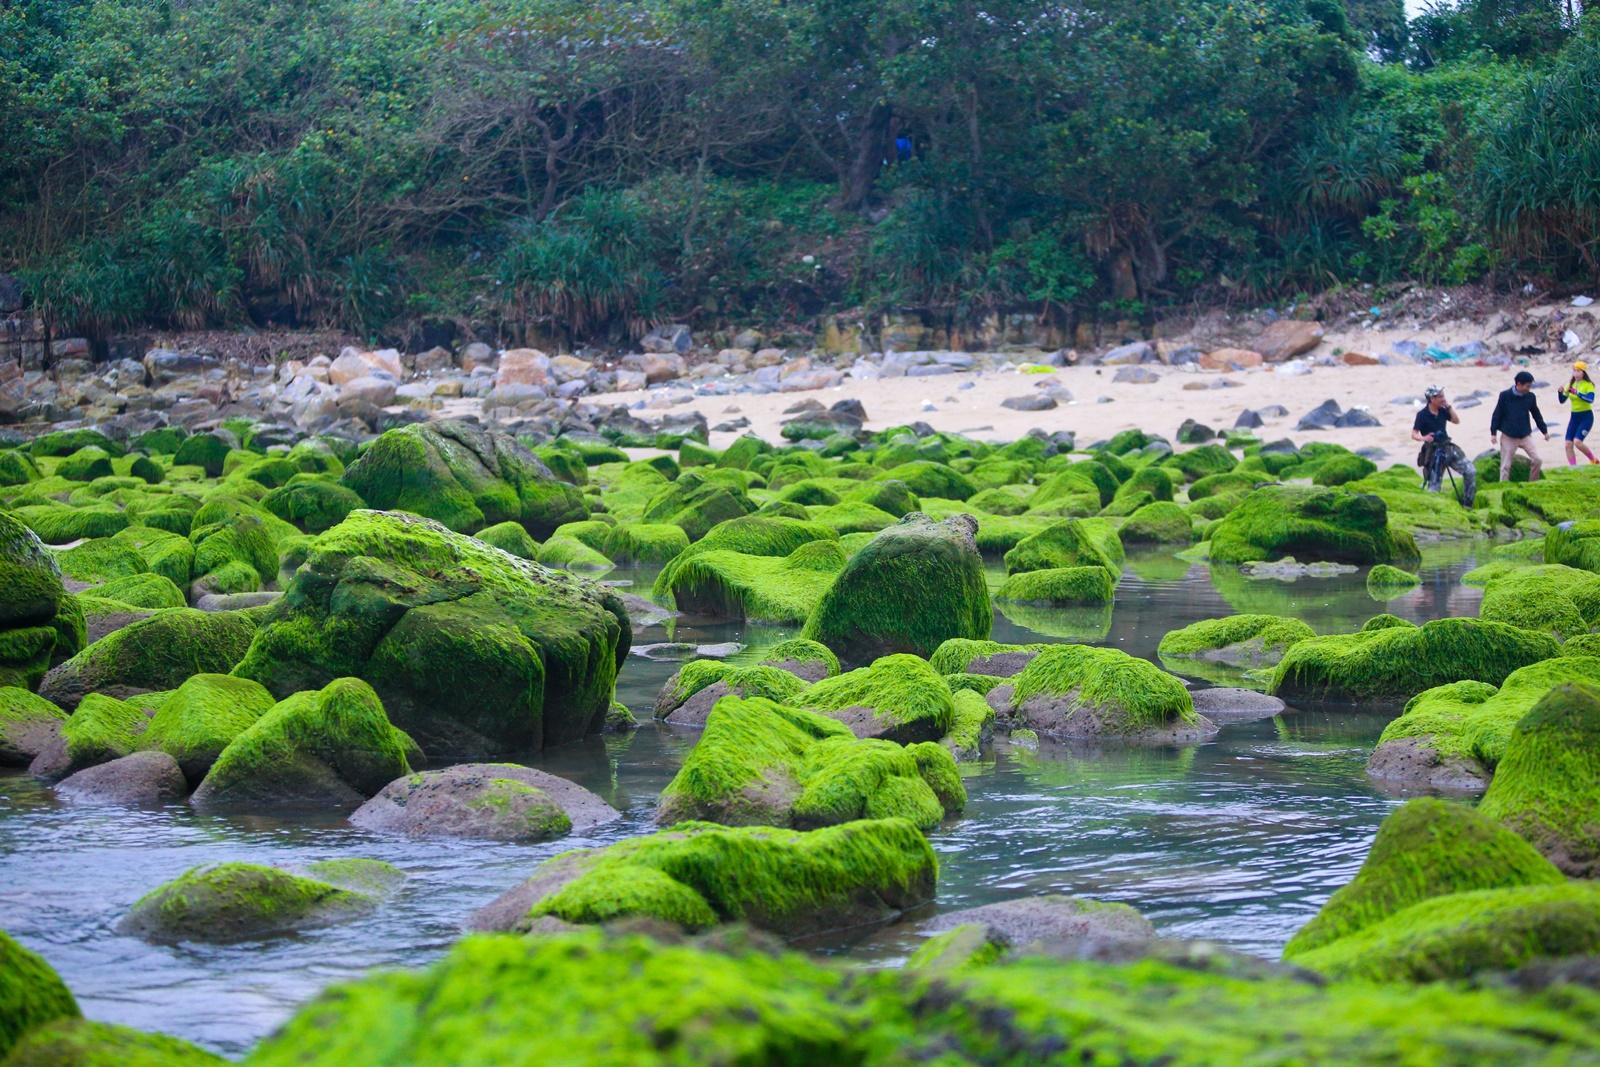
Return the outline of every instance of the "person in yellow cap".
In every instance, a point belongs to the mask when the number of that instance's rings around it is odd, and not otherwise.
[[[1583,361],[1577,361],[1572,366],[1572,375],[1567,385],[1557,391],[1558,403],[1571,403],[1571,417],[1567,424],[1565,434],[1565,450],[1569,466],[1576,465],[1575,449],[1582,452],[1591,463],[1600,462],[1584,441],[1594,425],[1593,405],[1595,398],[1595,385],[1587,373],[1587,364]]]

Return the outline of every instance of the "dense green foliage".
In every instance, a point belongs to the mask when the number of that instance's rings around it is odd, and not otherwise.
[[[1600,243],[1600,121],[1592,106],[1600,36],[1558,0],[1438,3],[1408,27],[1396,1],[1079,0],[1068,8],[1020,0],[974,6],[749,0],[633,0],[600,8],[564,0],[351,0],[174,4],[166,0],[19,0],[0,8],[1,268],[19,268],[31,296],[62,323],[98,336],[130,324],[324,324],[380,334],[423,319],[456,318],[575,336],[635,336],[662,317],[811,324],[820,311],[922,304],[969,312],[1133,315],[1199,292],[1267,297],[1356,280],[1466,281],[1497,273],[1595,274]]]

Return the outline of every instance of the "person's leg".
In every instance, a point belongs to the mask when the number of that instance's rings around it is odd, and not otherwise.
[[[1586,443],[1586,439],[1593,424],[1593,411],[1574,417],[1573,424],[1573,437],[1576,448],[1586,456],[1591,463],[1598,462],[1594,454]]]
[[[1542,461],[1536,450],[1533,436],[1529,435],[1518,442],[1518,446],[1526,453],[1530,463],[1529,482],[1538,481],[1542,473]]]
[[[1525,444],[1525,439],[1512,438],[1509,434],[1501,433],[1499,444],[1500,457],[1499,480],[1503,484],[1510,480],[1515,449],[1520,444]]]
[[[1461,501],[1465,507],[1470,508],[1474,506],[1476,491],[1475,480],[1476,476],[1474,464],[1463,454],[1457,454],[1450,466],[1460,475],[1462,482],[1462,494]]]

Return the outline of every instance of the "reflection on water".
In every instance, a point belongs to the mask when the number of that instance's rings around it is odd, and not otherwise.
[[[461,920],[557,852],[653,830],[654,802],[696,735],[647,725],[637,732],[546,752],[533,763],[594,789],[626,816],[594,837],[533,846],[411,841],[358,832],[339,819],[200,816],[184,807],[139,811],[67,806],[24,775],[0,776],[0,926],[42,953],[60,970],[90,1017],[177,1034],[227,1054],[240,1054],[320,988],[377,967],[418,966],[438,957],[459,934]],[[1373,832],[1392,803],[1366,785],[1363,762],[1394,705],[1356,709],[1294,709],[1277,720],[1225,727],[1215,742],[1186,749],[1028,750],[999,743],[990,760],[966,771],[967,813],[933,836],[941,867],[938,908],[965,907],[1037,892],[1067,892],[1132,903],[1167,933],[1211,938],[1269,956],[1358,867]],[[1419,589],[1380,606],[1367,594],[1362,573],[1286,583],[1260,580],[1151,552],[1131,555],[1112,610],[1006,609],[996,616],[994,637],[1005,641],[1095,640],[1150,658],[1166,630],[1235,611],[1262,611],[1301,617],[1321,633],[1352,630],[1381,609],[1418,621],[1449,614],[1475,614],[1481,592],[1458,584],[1482,545],[1456,544],[1427,550]],[[290,938],[231,946],[150,946],[114,933],[115,922],[141,893],[197,864],[238,860],[294,866],[337,856],[369,856],[397,864],[410,878],[397,898],[355,922]],[[742,642],[745,660],[796,629],[680,620],[641,634],[638,641]],[[678,665],[633,656],[619,679],[618,696],[646,723],[656,692]],[[898,959],[916,939],[892,930],[829,949],[872,959]],[[647,592],[650,573],[619,571],[611,575]]]

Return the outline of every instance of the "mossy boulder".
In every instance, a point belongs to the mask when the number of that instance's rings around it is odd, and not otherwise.
[[[1428,687],[1469,679],[1498,685],[1517,668],[1559,655],[1559,643],[1550,636],[1501,623],[1462,618],[1432,620],[1420,627],[1406,625],[1305,639],[1290,647],[1276,668],[1269,691],[1285,698],[1368,699],[1403,697]]]
[[[484,528],[473,535],[480,541],[525,560],[537,560],[540,547],[520,523],[508,521]]]
[[[446,420],[411,425],[387,431],[373,442],[345,472],[341,484],[354,491],[373,509],[406,511],[434,519],[455,532],[469,533],[503,521],[518,521],[534,538],[543,539],[564,523],[587,518],[588,510],[577,487],[557,479],[540,459],[510,435],[481,430],[466,423]]]
[[[723,1064],[1047,1063],[1069,1060],[1090,1049],[1094,1062],[1194,1067],[1224,1063],[1468,1065],[1582,1062],[1596,1050],[1590,991],[1561,977],[1581,969],[1486,985],[1376,986],[1365,983],[1310,983],[1294,973],[1212,973],[1203,967],[1154,959],[1117,964],[1033,956],[968,967],[948,976],[883,969],[865,972],[850,964],[770,948],[721,930],[699,944],[603,931],[581,931],[530,938],[486,934],[462,939],[426,971],[376,973],[330,989],[309,1003],[251,1054],[249,1067],[321,1067],[372,1062],[404,1067],[434,1063]]]
[[[76,653],[84,644],[86,632],[81,608],[65,588],[58,563],[33,532],[10,515],[0,511],[0,685],[36,689],[52,664]]]
[[[81,590],[87,585],[101,584],[117,578],[137,575],[145,572],[148,568],[141,554],[133,548],[113,537],[84,540],[71,548],[56,552],[56,560],[65,579],[77,583],[73,588]]]
[[[1552,689],[1567,683],[1591,681],[1600,676],[1600,657],[1562,655],[1525,666],[1507,676],[1499,687],[1479,681],[1464,681],[1433,687],[1408,700],[1401,715],[1387,725],[1367,765],[1368,776],[1391,787],[1460,792],[1482,792],[1505,753],[1516,724]]]
[[[1096,566],[1105,569],[1115,578],[1120,576],[1121,544],[1115,533],[1085,521],[1069,519],[1058,522],[1023,538],[1005,554],[1005,563],[1008,574],[1040,570]]]
[[[1600,519],[1585,519],[1553,526],[1543,540],[1542,560],[1547,563],[1564,565],[1593,572],[1600,572]]]
[[[857,739],[844,724],[818,713],[786,707],[765,699],[724,698],[717,703],[706,721],[705,730],[662,795],[656,818],[666,825],[694,818],[728,825],[792,826],[803,829],[869,818],[904,817],[926,830],[964,808],[966,796],[951,755],[938,745],[926,742],[906,747],[889,741]]]
[[[1595,686],[1596,675],[1591,671],[1583,681],[1552,688],[1514,725],[1479,811],[1516,831],[1569,876],[1592,879],[1600,876],[1600,687]]]
[[[1331,897],[1316,916],[1292,937],[1283,953],[1288,960],[1370,927],[1407,908],[1433,898],[1474,890],[1562,884],[1562,874],[1520,836],[1463,803],[1432,798],[1419,798],[1407,802],[1385,818],[1356,877]]]
[[[29,1030],[58,1020],[78,1018],[80,1013],[74,997],[57,974],[42,957],[20,945],[4,932],[0,930],[0,1062]]]
[[[952,637],[987,638],[993,622],[993,610],[974,536],[977,523],[962,514],[938,523],[919,513],[912,513],[878,535],[850,559],[807,620],[801,635],[826,645],[845,663],[863,663],[894,652],[928,656],[943,641]]]
[[[364,501],[355,491],[327,476],[297,473],[284,484],[270,491],[261,499],[261,507],[305,533],[320,533],[343,521],[350,511],[365,507]]]
[[[200,466],[207,477],[216,478],[223,474],[226,460],[236,444],[231,434],[210,433],[192,435],[179,443],[172,460],[174,466]]]
[[[1600,574],[1559,564],[1514,567],[1488,575],[1484,584],[1484,597],[1479,610],[1480,618],[1547,632],[1561,638],[1587,633],[1600,623]]]
[[[249,611],[203,611],[187,608],[164,609],[105,636],[49,672],[40,686],[41,695],[70,710],[88,693],[97,692],[119,697],[174,689],[194,673],[228,673],[245,655],[256,632],[256,617]]]
[[[1020,672],[1041,651],[1050,646],[1042,644],[1025,645],[1004,643],[990,640],[952,639],[943,643],[930,658],[930,665],[942,675],[970,674],[986,676],[1011,677]]]
[[[846,724],[857,737],[883,738],[904,744],[938,740],[948,733],[953,721],[954,708],[948,683],[925,661],[913,655],[897,654],[883,657],[866,666],[812,684],[791,701],[798,707],[819,712]]]
[[[1290,486],[1268,486],[1254,490],[1210,529],[1211,559],[1214,563],[1233,564],[1293,557],[1302,561],[1327,561],[1357,564],[1415,564],[1420,558],[1411,534],[1390,527],[1387,505],[1380,497],[1337,488]]]
[[[729,550],[697,551],[688,556],[656,585],[661,595],[669,597],[677,610],[687,615],[720,619],[744,619],[782,624],[803,623],[813,612],[847,565],[847,555],[836,540],[815,540],[800,545],[786,556],[751,555]]]
[[[146,572],[114,579],[84,591],[85,595],[151,611],[186,606],[187,602],[181,589],[164,575]]]
[[[56,737],[46,743],[29,766],[30,774],[48,781],[59,780],[81,769],[124,757],[133,752],[148,723],[146,710],[136,705],[101,693],[92,693],[85,697],[61,726]]]
[[[186,523],[182,534],[143,525],[129,526],[113,535],[112,539],[130,546],[140,554],[149,573],[167,577],[180,591],[188,589],[193,573],[194,547],[187,537],[191,525]]]
[[[906,819],[861,820],[809,831],[759,827],[728,828],[705,823],[685,823],[648,837],[632,838],[602,849],[569,852],[545,863],[528,880],[473,916],[477,929],[527,930],[546,917],[580,925],[648,917],[693,931],[738,921],[786,936],[798,936],[886,921],[932,898],[937,870],[935,856],[919,828]]]
[[[58,1020],[30,1030],[20,1039],[9,1057],[0,1060],[7,1067],[225,1067],[229,1062],[188,1042],[162,1034],[147,1033],[123,1026],[74,1018]]]
[[[995,595],[996,600],[1024,604],[1059,605],[1104,604],[1113,601],[1118,577],[1101,566],[1081,566],[1028,571],[1009,575]]]
[[[112,455],[105,450],[96,446],[87,446],[61,459],[55,468],[54,474],[58,477],[77,482],[87,482],[98,478],[113,476]]]
[[[670,523],[623,523],[609,529],[600,550],[607,556],[619,563],[636,564],[665,564],[679,555],[690,546],[689,537],[681,526]]]
[[[1012,730],[1031,729],[1041,736],[1068,742],[1183,743],[1205,740],[1216,733],[1216,727],[1195,711],[1193,699],[1180,680],[1145,661],[1115,649],[1080,645],[1051,645],[1044,648],[1009,683],[993,688],[987,696],[1001,726]]]
[[[838,675],[841,671],[841,666],[836,655],[823,644],[804,638],[788,638],[762,650],[761,664],[775,667],[809,682],[816,682],[824,678]]]
[[[156,942],[228,942],[257,939],[340,922],[372,910],[374,898],[275,868],[245,863],[223,863],[195,868],[141,896],[118,924],[118,932]]]
[[[1158,656],[1180,674],[1185,672],[1183,667],[1195,661],[1239,667],[1260,667],[1276,664],[1288,648],[1301,641],[1314,637],[1315,633],[1309,625],[1298,619],[1266,614],[1238,614],[1199,622],[1165,633],[1157,647]]]
[[[697,660],[687,663],[670,677],[659,692],[654,707],[654,717],[677,726],[703,726],[715,705],[725,696],[760,697],[783,703],[793,702],[806,689],[807,681],[772,664],[739,665],[717,660]]]
[[[646,524],[671,524],[681,527],[690,541],[703,539],[715,526],[725,521],[754,513],[756,506],[750,499],[741,479],[726,471],[706,471],[702,468],[682,473],[648,500],[640,517]]]
[[[951,728],[941,742],[959,763],[978,760],[991,738],[997,716],[985,698],[985,694],[1001,681],[997,678],[983,679],[987,684],[981,687],[968,685],[956,680],[977,679],[981,676],[961,675],[946,677],[952,688],[953,714]]]
[[[320,690],[296,693],[275,704],[224,746],[190,800],[200,808],[268,809],[302,807],[323,809],[357,805],[392,781],[410,773],[409,757],[420,756],[409,737],[391,724],[375,691],[359,678],[336,679]]]
[[[1463,892],[1427,899],[1325,945],[1294,955],[1295,964],[1340,980],[1436,982],[1515,968],[1540,958],[1600,953],[1600,884],[1573,882]]]
[[[396,513],[358,511],[316,540],[282,600],[273,606],[235,673],[260,682],[278,696],[320,687],[337,677],[361,677],[374,687],[395,722],[437,757],[481,758],[573,741],[599,731],[609,707],[617,670],[632,640],[626,611],[615,593],[591,582],[517,559],[427,519]]]
[[[138,749],[163,751],[176,760],[192,788],[198,786],[217,759],[230,743],[272,709],[276,702],[270,692],[252,680],[219,674],[195,674],[163,699],[139,740]]]
[[[1119,536],[1125,544],[1168,544],[1188,545],[1195,539],[1193,523],[1188,513],[1177,503],[1158,501],[1146,504],[1131,513],[1119,530]]]
[[[363,829],[418,838],[457,838],[531,844],[572,833],[584,834],[620,819],[619,812],[589,790],[558,776],[515,764],[460,764],[444,770],[414,773],[389,783],[349,817],[351,824]]]
[[[46,747],[59,736],[60,729],[68,717],[64,711],[51,702],[26,689],[19,687],[0,687],[0,766],[25,767]]]
[[[1415,573],[1387,564],[1380,564],[1370,569],[1365,582],[1368,593],[1376,599],[1387,600],[1404,594],[1420,585],[1420,578]]]

